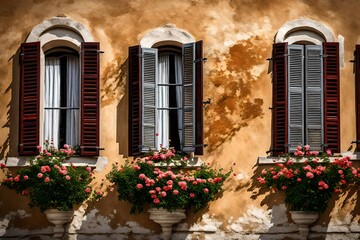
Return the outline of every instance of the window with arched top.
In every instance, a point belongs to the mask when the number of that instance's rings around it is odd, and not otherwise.
[[[80,148],[79,155],[99,155],[99,51],[99,43],[93,42],[91,35],[83,25],[65,17],[56,17],[45,21],[35,27],[21,46],[21,77],[20,128],[19,151],[21,155],[28,155],[37,154],[37,146],[46,140],[52,140],[55,147],[61,147],[66,143],[72,146]]]
[[[175,147],[177,151],[192,152],[198,155],[203,154],[203,91],[202,87],[203,81],[202,76],[203,66],[202,41],[195,42],[191,35],[182,30],[169,26],[153,30],[140,41],[141,45],[129,48],[129,70],[128,74],[129,84],[129,155],[138,155],[151,149],[157,149],[162,146],[167,147]]]
[[[273,152],[275,155],[286,152],[295,150],[298,145],[309,145],[315,150],[321,151],[330,147],[335,152],[340,152],[340,120],[339,83],[340,79],[339,74],[339,44],[334,39],[330,31],[324,25],[310,20],[300,19],[285,24],[278,32],[273,47],[273,55],[272,59],[273,67],[273,144]]]

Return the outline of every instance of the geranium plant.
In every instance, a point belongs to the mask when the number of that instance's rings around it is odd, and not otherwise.
[[[30,201],[30,207],[39,207],[42,212],[48,209],[53,208],[66,211],[72,209],[74,205],[79,204],[88,198],[91,193],[91,188],[89,184],[92,180],[90,167],[78,167],[72,164],[63,164],[64,160],[70,158],[75,152],[71,147],[65,144],[63,149],[58,150],[46,140],[44,144],[44,149],[38,145],[39,155],[29,161],[29,165],[22,168],[14,175],[3,163],[1,167],[6,176],[2,184],[4,186],[14,190],[18,193],[29,197]]]
[[[298,146],[296,151],[285,157],[284,163],[276,163],[274,167],[262,170],[261,176],[257,178],[260,183],[276,191],[285,191],[285,202],[291,211],[304,211],[323,212],[327,207],[328,202],[334,192],[338,192],[342,188],[352,181],[354,168],[352,168],[352,163],[349,157],[339,157],[330,162],[331,151],[329,150],[321,154],[319,152],[310,150],[310,145],[303,146]]]
[[[223,174],[222,169],[214,169],[205,165],[193,170],[186,170],[181,166],[187,161],[187,157],[180,154],[176,154],[174,149],[163,148],[159,151],[150,151],[145,157],[137,159],[133,161],[127,161],[124,165],[120,166],[114,164],[111,171],[106,177],[111,183],[116,185],[118,192],[118,199],[128,201],[132,204],[131,213],[142,212],[145,206],[159,208],[163,208],[169,211],[181,208],[186,209],[192,208],[196,210],[206,207],[208,203],[216,198],[218,194],[222,189],[223,183],[230,174],[231,170]]]

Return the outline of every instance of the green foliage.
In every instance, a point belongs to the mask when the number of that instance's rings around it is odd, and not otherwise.
[[[354,168],[351,167],[351,162],[348,157],[338,158],[330,163],[329,156],[331,153],[319,155],[319,152],[311,151],[309,146],[305,146],[304,148],[300,147],[294,153],[295,157],[287,156],[284,163],[277,163],[275,167],[271,167],[262,171],[262,176],[257,179],[260,183],[276,191],[279,190],[285,192],[285,202],[291,211],[309,211],[322,212],[326,210],[329,199],[332,197],[333,193],[338,191],[347,184],[353,181],[353,172]],[[306,156],[304,161],[304,156]]]
[[[22,168],[14,176],[3,164],[2,168],[7,177],[2,183],[2,185],[14,190],[18,193],[29,197],[30,201],[30,207],[39,207],[42,212],[53,207],[60,210],[68,210],[72,209],[74,205],[79,204],[86,200],[89,196],[92,189],[88,186],[92,179],[90,167],[77,167],[72,164],[66,166],[61,163],[75,152],[66,144],[64,149],[58,150],[46,142],[44,151],[39,147],[40,154],[34,159],[30,160],[30,165]]]
[[[166,159],[166,165],[161,167],[154,166],[153,158],[146,157],[143,159],[138,159],[130,163],[128,160],[124,165],[120,167],[114,164],[110,173],[106,176],[109,181],[117,186],[118,196],[119,200],[129,201],[132,204],[131,213],[139,212],[143,211],[144,206],[163,208],[171,211],[180,208],[188,209],[192,208],[196,211],[207,206],[210,201],[214,200],[222,189],[223,183],[230,174],[231,171],[222,174],[222,169],[216,170],[204,165],[197,169],[192,171],[185,171],[180,167],[176,166],[173,168],[169,167],[167,164],[171,164],[171,159]]]

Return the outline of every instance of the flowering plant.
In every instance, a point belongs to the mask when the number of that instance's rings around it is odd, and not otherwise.
[[[226,173],[222,173],[222,169],[216,170],[204,165],[192,171],[185,171],[175,165],[172,169],[168,164],[167,166],[161,165],[157,167],[155,162],[165,149],[161,149],[160,153],[151,153],[146,157],[141,159],[137,159],[131,162],[128,161],[120,167],[116,164],[113,165],[111,172],[107,174],[107,178],[112,184],[116,184],[118,192],[118,199],[129,201],[132,205],[130,213],[141,212],[145,206],[163,208],[170,211],[180,208],[187,209],[193,208],[195,210],[206,207],[209,202],[215,199],[217,195],[222,189],[223,183],[230,174],[231,170]],[[169,156],[163,160],[170,164],[173,159]]]
[[[322,154],[316,151],[311,151],[309,145],[303,146],[298,146],[296,151],[292,154],[294,157],[287,156],[284,163],[277,163],[275,167],[271,167],[267,169],[262,170],[261,177],[257,178],[260,183],[276,191],[279,190],[285,192],[285,202],[291,211],[310,211],[321,212],[325,211],[328,202],[331,197],[333,192],[337,192],[347,184],[351,182],[356,171],[353,167],[349,157],[340,157],[331,162],[329,158],[332,155],[330,150]]]
[[[38,206],[42,212],[53,207],[59,210],[69,210],[73,208],[73,205],[79,204],[88,198],[91,192],[91,188],[89,184],[91,181],[91,167],[77,167],[73,164],[67,165],[63,164],[64,160],[69,158],[75,151],[69,146],[65,144],[63,149],[58,150],[46,140],[44,149],[38,145],[39,155],[30,160],[30,165],[20,169],[15,176],[6,167],[3,163],[1,167],[6,176],[2,184],[4,186],[14,190],[18,193],[29,197],[30,201],[30,207]]]

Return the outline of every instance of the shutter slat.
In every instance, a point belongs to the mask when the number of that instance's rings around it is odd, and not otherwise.
[[[278,155],[287,152],[288,150],[286,146],[288,142],[288,119],[287,90],[287,60],[286,56],[287,52],[287,43],[278,43],[273,45],[273,51],[272,55],[273,61],[273,98],[272,125],[273,123],[272,141],[273,155]]]
[[[142,111],[143,115],[142,122],[142,144],[141,151],[145,152],[155,148],[157,146],[156,135],[156,86],[157,72],[158,58],[157,49],[143,48],[142,51],[142,72],[142,97],[143,101],[142,106]]]
[[[335,42],[329,42],[327,43],[323,43],[323,52],[326,56],[323,61],[324,81],[323,83],[324,87],[324,144],[334,152],[340,152],[340,90],[339,59],[339,44]]]
[[[20,113],[19,146],[19,155],[35,155],[39,152],[36,147],[39,145],[39,106],[40,98],[39,100],[40,92],[40,42],[35,42],[31,43],[23,43],[21,46],[21,78],[20,101]]]
[[[295,150],[298,145],[302,145],[304,141],[304,91],[303,93],[304,85],[304,77],[303,72],[304,66],[304,62],[303,58],[304,54],[303,46],[299,45],[288,45],[288,92],[289,96],[288,105],[288,129],[288,138],[289,150]]]
[[[99,43],[95,42],[94,43],[86,42],[81,43],[81,115],[81,149],[80,154],[86,156],[99,156],[99,118],[100,120],[99,101],[100,88],[99,77]]]
[[[306,127],[307,125],[306,134],[306,138],[305,143],[310,145],[313,150],[321,151],[323,144],[323,105],[322,100],[323,96],[322,85],[323,74],[322,69],[323,69],[322,54],[322,46],[316,45],[309,45],[305,47],[306,63],[305,61],[306,77]]]
[[[129,126],[129,142],[128,140],[129,148],[129,156],[136,156],[141,154],[140,148],[138,147],[142,145],[141,130],[142,132],[141,123],[141,107],[142,109],[141,100],[141,57],[140,59],[141,51],[141,46],[133,46],[129,48],[128,62],[128,74],[129,84],[128,82],[129,90],[129,120],[128,118]]]
[[[184,44],[182,49],[183,53],[183,84],[184,82],[183,91],[183,125],[182,123],[183,129],[183,142],[182,151],[189,152],[195,152],[195,61],[194,63],[195,57],[195,43],[187,43],[189,44]]]

